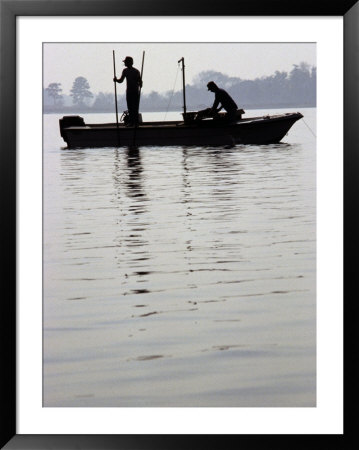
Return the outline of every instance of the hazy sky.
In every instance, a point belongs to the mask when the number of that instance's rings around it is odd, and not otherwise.
[[[116,73],[119,78],[124,66],[122,60],[127,56],[132,56],[134,60],[134,66],[141,71],[142,54],[145,50],[145,56],[143,76],[143,93],[172,91],[175,83],[175,91],[181,90],[181,71],[178,71],[178,61],[181,57],[185,58],[186,74],[186,83],[191,84],[193,80],[201,71],[212,70],[243,79],[253,79],[274,74],[276,70],[289,72],[295,64],[305,62],[312,66],[316,66],[316,45],[312,43],[189,43],[145,43],[141,44],[115,43],[44,43],[43,78],[44,87],[53,82],[58,82],[62,84],[63,94],[68,94],[76,77],[81,75],[89,81],[91,91],[95,94],[99,92],[110,92],[114,91],[113,76],[113,50],[115,50],[116,62]],[[125,84],[118,85],[118,94],[124,94]]]

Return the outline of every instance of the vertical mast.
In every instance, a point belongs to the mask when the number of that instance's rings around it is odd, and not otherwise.
[[[185,120],[186,112],[186,102],[185,85],[185,70],[184,57],[183,57],[177,62],[180,63],[181,61],[182,65],[182,71],[183,77],[182,75],[183,81],[183,104],[184,114],[184,118]]]

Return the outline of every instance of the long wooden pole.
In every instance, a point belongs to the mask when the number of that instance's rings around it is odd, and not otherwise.
[[[116,81],[114,81],[115,98],[115,102],[116,118],[116,124],[117,128],[119,127],[118,118],[118,112],[117,95],[117,90]],[[113,49],[113,64],[114,74],[114,78],[116,78],[116,73],[115,56],[115,52]]]
[[[139,104],[140,106],[140,101],[142,85],[143,74],[144,62],[145,55],[145,51],[143,51],[142,61],[141,72],[140,76],[141,82],[139,94]],[[138,109],[139,111],[139,106]]]
[[[184,106],[183,104],[184,114],[184,118],[185,120],[186,112],[186,102],[185,85],[185,70],[184,57],[182,57],[178,62],[178,63],[182,62],[182,68],[183,76],[182,74],[183,92],[183,100]]]
[[[138,113],[137,113],[139,116],[139,110],[141,93],[142,85],[143,71],[144,65],[145,51],[143,51],[142,62],[140,77],[141,82],[140,85],[139,93],[138,106]],[[135,146],[136,142],[136,135],[138,124],[138,116],[136,121],[133,136],[133,146]]]

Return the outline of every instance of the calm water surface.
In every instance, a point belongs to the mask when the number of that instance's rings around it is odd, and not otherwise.
[[[43,212],[44,232],[44,406],[314,406],[316,402],[316,307],[315,290],[316,244],[315,240],[316,154],[315,138],[306,124],[315,132],[316,109],[300,109],[305,119],[296,123],[280,145],[260,146],[212,147],[142,147],[137,150],[122,148],[67,150],[59,132],[58,115],[45,115],[43,160],[44,206]],[[114,114],[83,115],[88,123],[114,121]],[[163,113],[144,114],[144,119],[163,119]],[[247,117],[275,111],[247,111]],[[173,112],[166,119],[177,118]]]

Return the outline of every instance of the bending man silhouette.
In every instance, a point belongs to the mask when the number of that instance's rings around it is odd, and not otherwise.
[[[121,76],[118,80],[115,76],[113,80],[115,82],[122,83],[126,78],[127,85],[126,94],[126,98],[127,106],[129,114],[129,121],[128,126],[134,126],[138,124],[139,100],[139,88],[142,87],[142,82],[140,73],[137,69],[133,67],[133,57],[127,56],[123,61],[126,67],[123,71]]]
[[[220,88],[211,80],[207,85],[208,90],[215,93],[215,99],[212,107],[210,110],[210,114],[215,114],[219,112],[222,108],[226,110],[225,120],[228,122],[232,122],[236,120],[236,113],[238,108],[237,105],[231,97],[225,90]],[[221,105],[218,109],[219,103]]]

